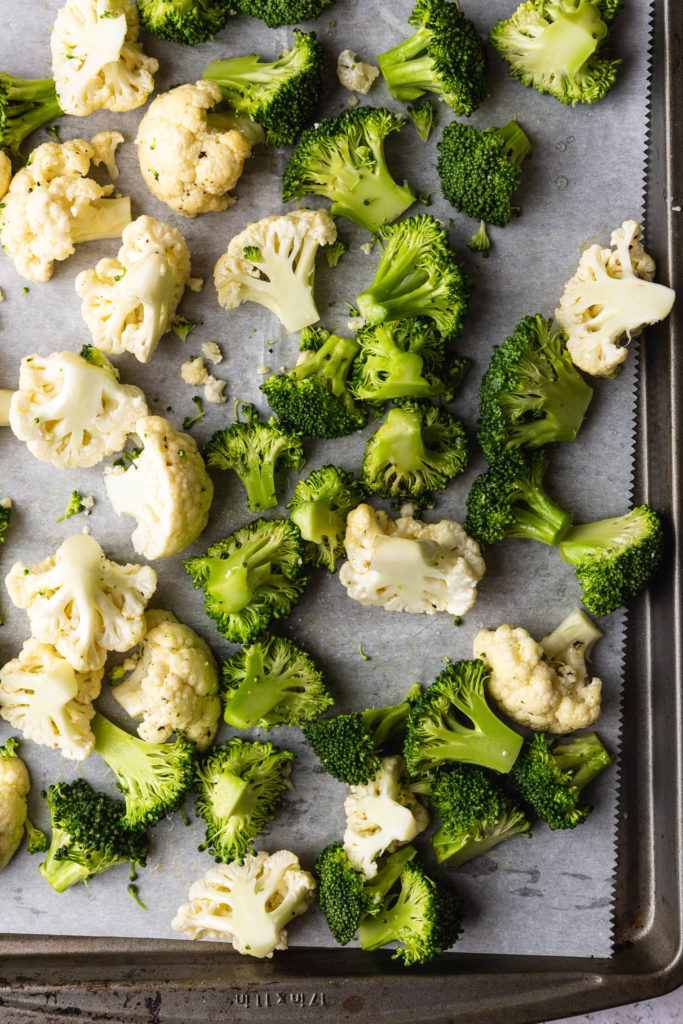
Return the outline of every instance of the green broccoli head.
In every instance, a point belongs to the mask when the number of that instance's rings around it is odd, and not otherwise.
[[[511,199],[521,180],[521,162],[531,149],[528,138],[516,122],[512,121],[503,128],[478,129],[455,121],[445,126],[438,147],[439,153],[437,168],[445,198],[455,209],[488,224],[504,227],[519,210],[511,206]]]
[[[480,388],[480,418],[479,441],[488,460],[492,463],[505,450],[521,447],[537,448],[551,442],[574,441],[593,395],[593,389],[583,378],[572,362],[566,347],[566,336],[562,331],[553,329],[552,321],[537,315],[525,317],[501,346],[494,347],[493,356]]]
[[[399,185],[390,173],[384,152],[384,139],[404,127],[405,120],[386,108],[360,106],[345,111],[338,116],[325,118],[302,133],[284,173],[282,198],[284,202],[313,194],[323,196],[332,202],[331,215],[341,215],[373,232],[400,216],[416,199],[415,193],[407,184]]]
[[[47,835],[41,830],[34,826],[27,817],[24,824],[26,835],[28,852],[32,855],[45,852],[49,849],[50,844]]]
[[[425,100],[418,104],[408,104],[408,110],[416,130],[423,142],[427,142],[431,133],[434,119],[434,109],[432,105],[428,100]]]
[[[15,737],[9,737],[3,745],[0,745],[0,758],[10,760],[18,756],[19,740]]]
[[[601,99],[614,85],[621,61],[612,57],[609,51],[609,36],[612,23],[622,6],[620,0],[528,0],[519,6],[510,18],[499,21],[490,33],[492,43],[502,58],[509,63],[509,74],[526,86],[554,96],[564,104],[594,103]]]
[[[483,40],[461,10],[458,3],[450,0],[418,0],[409,22],[419,30],[408,39],[378,57],[378,63],[393,99],[405,101],[417,99],[426,92],[434,93],[458,114],[469,117],[488,96],[487,81],[487,59]]]
[[[233,643],[250,643],[267,628],[271,620],[287,616],[301,597],[308,578],[303,573],[303,542],[297,526],[287,519],[266,520],[261,518],[246,525],[209,547],[205,555],[191,558],[184,563],[195,588],[204,590],[206,612],[214,621],[221,635]]]
[[[468,248],[474,252],[480,252],[487,259],[491,248],[491,241],[487,233],[485,220],[480,220],[480,226],[468,243]]]
[[[284,25],[293,25],[315,20],[326,10],[332,6],[335,0],[233,0],[231,7],[245,14],[261,20],[270,28],[278,28]]]
[[[254,839],[273,818],[288,784],[294,753],[274,747],[271,743],[249,742],[235,738],[224,745],[214,748],[200,764],[197,774],[197,792],[196,810],[206,823],[206,841],[199,847],[200,851],[208,849],[218,862],[229,863],[235,860],[242,863]]]
[[[211,40],[227,23],[233,4],[227,0],[138,0],[137,6],[141,24],[149,31],[159,38],[184,45],[192,46]]]
[[[408,319],[372,324],[360,330],[356,338],[362,347],[355,361],[351,389],[356,398],[380,404],[388,400],[442,396],[449,388],[447,373],[443,368],[445,357],[445,342],[431,321],[425,318],[414,317]]]
[[[290,516],[299,529],[305,544],[305,560],[316,566],[326,568],[331,572],[335,571],[337,560],[345,555],[344,540],[348,514],[367,498],[367,490],[363,483],[351,474],[333,465],[327,465],[314,471],[306,478],[297,483],[294,496],[287,506],[291,511]]]
[[[53,79],[31,80],[17,78],[5,72],[0,71],[0,150],[19,161],[24,162],[20,149],[23,141],[33,132],[47,123],[61,116],[63,112],[59,104]]]
[[[357,297],[358,308],[368,324],[420,316],[431,318],[444,338],[453,337],[461,330],[471,291],[471,283],[459,266],[449,245],[446,232],[431,215],[419,215],[379,229],[378,236],[383,252],[372,284]]]

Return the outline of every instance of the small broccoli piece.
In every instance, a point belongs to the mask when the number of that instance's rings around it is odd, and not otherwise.
[[[353,361],[361,347],[355,339],[342,338],[322,328],[306,328],[301,335],[301,349],[306,356],[287,373],[272,374],[261,386],[261,390],[277,415],[285,425],[301,432],[304,436],[322,439],[345,436],[362,428],[368,421],[370,414],[368,409],[353,399],[347,382],[352,370]]]
[[[510,75],[526,86],[536,88],[541,94],[551,94],[564,104],[594,103],[601,99],[614,85],[621,61],[612,58],[608,48],[611,26],[622,5],[620,0],[528,0],[519,6],[510,18],[498,22],[490,33],[491,41],[502,58],[508,62]]]
[[[378,236],[384,248],[372,285],[357,297],[358,308],[367,322],[372,323],[403,319],[415,316],[426,316],[434,320],[437,328],[446,339],[456,335],[461,329],[471,290],[471,283],[459,266],[449,245],[446,232],[431,215],[422,215],[380,228]]]
[[[254,643],[238,652],[223,663],[222,674],[223,681],[222,696],[225,704],[224,719],[230,725],[239,729],[249,729],[257,726],[267,730],[278,725],[301,726],[317,717],[330,707],[334,702],[326,687],[323,674],[310,656],[289,639],[265,635]]]
[[[422,498],[431,491],[445,488],[453,478],[463,472],[467,465],[468,453],[467,438],[462,423],[445,410],[436,406],[408,401],[390,411],[385,421],[367,443],[362,468],[363,479],[370,490],[385,497]]]
[[[479,543],[482,548],[506,537],[532,539],[548,545],[557,545],[568,532],[573,518],[549,498],[543,487],[543,479],[547,466],[547,458],[542,450],[527,456],[521,450],[504,452],[490,468],[475,479],[467,499],[467,516],[464,524],[466,532]]]
[[[271,62],[265,61],[255,54],[212,61],[203,73],[203,79],[216,82],[221,89],[224,101],[239,115],[244,116],[263,127],[267,144],[277,146],[293,143],[303,128],[313,120],[324,90],[326,69],[324,49],[315,34],[294,30],[294,39],[292,47],[283,51],[278,59]]]
[[[326,568],[331,572],[335,571],[337,559],[345,556],[344,540],[348,513],[366,499],[367,491],[363,483],[351,474],[335,466],[327,465],[314,471],[305,479],[297,483],[293,499],[288,504],[291,518],[300,531],[305,543],[305,560],[316,566]]]
[[[275,481],[276,469],[290,468],[298,470],[305,464],[305,458],[300,435],[281,426],[273,419],[266,423],[261,420],[254,405],[238,400],[235,404],[235,417],[232,426],[215,432],[202,451],[207,467],[224,470],[233,470],[239,477],[246,491],[249,511],[256,512],[274,507],[278,502]],[[244,412],[245,420],[239,419],[240,411]]]
[[[283,176],[283,202],[313,194],[323,196],[332,201],[331,212],[333,216],[341,215],[373,232],[393,221],[415,202],[416,194],[407,184],[399,185],[390,173],[384,152],[384,140],[390,134],[401,129],[406,121],[386,108],[360,106],[345,111],[336,117],[325,118],[302,133]]]
[[[193,396],[192,401],[196,409],[196,414],[193,416],[186,416],[183,420],[183,430],[188,430],[196,423],[201,421],[205,417],[206,413],[204,409],[201,397],[197,396]]]
[[[642,504],[625,515],[573,527],[560,542],[561,557],[576,567],[576,574],[583,588],[582,601],[587,609],[597,615],[610,614],[646,587],[661,561],[664,547],[664,534],[661,521],[652,508]]]
[[[408,109],[415,128],[419,136],[423,142],[427,142],[431,133],[434,119],[434,109],[431,103],[427,99],[419,104],[409,104]]]
[[[34,826],[27,817],[24,824],[27,840],[27,846],[29,854],[33,854],[46,852],[50,845],[47,835],[41,830]]]
[[[434,93],[458,114],[469,117],[488,96],[487,81],[487,59],[483,40],[477,33],[473,25],[460,10],[458,3],[450,0],[418,0],[409,21],[418,31],[412,36],[376,59],[393,99],[407,101],[417,99],[426,92]]]
[[[92,365],[107,370],[118,382],[119,378],[119,373],[115,366],[107,358],[100,349],[91,344],[86,344],[81,347],[80,353],[80,357]]]
[[[590,806],[579,807],[580,790],[613,761],[597,736],[593,733],[554,743],[543,733],[537,733],[524,741],[520,755],[510,773],[510,781],[519,798],[553,830],[574,828],[585,820],[592,809]]]
[[[456,209],[476,219],[503,228],[520,209],[511,206],[511,197],[520,184],[522,173],[520,165],[531,149],[530,141],[514,119],[503,128],[492,127],[482,130],[455,121],[445,127],[437,147],[439,151],[437,168],[445,198]]]
[[[4,544],[6,540],[5,534],[11,523],[12,511],[11,503],[5,504],[0,503],[0,544]],[[9,499],[5,499],[5,501],[9,501]]]
[[[233,6],[228,0],[139,0],[137,5],[141,24],[149,31],[159,38],[189,46],[200,44],[209,40],[226,25]]]
[[[174,743],[149,743],[125,732],[98,712],[91,721],[91,729],[95,738],[94,749],[117,776],[117,787],[125,795],[126,811],[123,823],[126,828],[135,829],[155,824],[163,817],[179,809],[194,780],[197,761],[195,743],[179,732]]]
[[[205,555],[193,557],[183,562],[195,588],[204,590],[206,611],[224,637],[233,643],[249,643],[268,627],[271,620],[287,616],[301,597],[308,578],[303,573],[303,541],[296,525],[285,519],[266,520],[261,518],[246,525],[209,547]]]
[[[21,144],[30,134],[48,122],[62,115],[63,112],[59,104],[53,79],[31,80],[16,78],[5,72],[0,72],[0,151],[23,162],[23,158],[20,152]]]
[[[186,342],[189,335],[198,325],[198,322],[182,317],[175,317],[171,323],[171,328],[173,331],[181,341]]]
[[[56,520],[57,524],[73,516],[87,511],[87,509],[83,502],[83,497],[79,492],[74,490],[71,495],[64,514]]]
[[[19,740],[15,737],[9,737],[3,745],[0,745],[0,757],[7,760],[11,760],[13,758],[18,756]]]
[[[493,848],[500,843],[519,835],[530,836],[530,824],[525,814],[505,792],[494,775],[477,765],[456,763],[447,771],[438,773],[430,787],[429,798],[444,822],[432,838],[437,861],[456,867]]]
[[[416,701],[410,712],[404,749],[404,755],[409,772],[414,775],[427,775],[443,765],[454,761],[477,765],[502,773],[509,772],[522,746],[522,737],[505,725],[489,708],[485,694],[485,684],[492,672],[480,660],[452,662],[439,674],[434,682]]]
[[[388,400],[432,397],[444,394],[449,388],[443,378],[442,367],[445,356],[443,339],[430,320],[415,317],[404,320],[396,320],[371,325],[358,332],[357,339],[361,347],[355,362],[351,390],[356,398],[380,404]]]
[[[348,244],[338,238],[335,242],[330,245],[326,246],[324,250],[327,261],[330,268],[336,267],[343,256],[348,250]]]
[[[504,450],[520,447],[538,448],[551,442],[574,441],[593,396],[593,389],[576,369],[566,348],[566,334],[553,328],[552,321],[537,315],[525,317],[516,327],[512,336],[494,350],[489,367],[483,378],[480,390],[480,418],[479,441],[488,460],[494,462]]]
[[[486,229],[486,224],[484,220],[481,220],[479,228],[468,244],[468,248],[474,252],[481,252],[485,258],[488,258],[489,251],[491,248],[491,242]]]
[[[274,747],[272,743],[248,742],[235,738],[222,746],[213,749],[198,767],[196,811],[206,822],[206,841],[199,847],[200,851],[208,849],[218,862],[229,863],[233,861],[243,862],[256,836],[272,820],[286,788],[294,753]]]
[[[92,877],[121,863],[145,866],[148,843],[144,828],[129,828],[124,815],[125,807],[123,801],[113,800],[102,793],[94,791],[85,779],[80,778],[70,783],[60,782],[42,793],[50,811],[52,824],[52,836],[46,859],[40,866],[39,871],[55,890],[60,893],[80,882],[86,883]]]
[[[386,745],[404,731],[412,702],[418,697],[420,687],[414,686],[408,693],[404,702],[397,705],[336,716],[328,719],[319,719],[305,726],[303,730],[306,739],[328,774],[349,785],[365,785],[375,777],[381,766],[380,756]]]
[[[245,14],[261,20],[270,28],[278,28],[284,25],[293,25],[317,19],[323,12],[333,5],[336,0],[233,0],[231,7]]]

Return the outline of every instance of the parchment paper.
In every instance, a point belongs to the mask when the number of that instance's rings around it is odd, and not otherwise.
[[[627,217],[642,217],[648,104],[649,0],[631,0],[618,22],[614,45],[624,61],[616,89],[595,107],[569,109],[508,79],[501,61],[492,53],[491,97],[471,119],[476,126],[501,125],[516,115],[534,144],[518,197],[524,213],[504,230],[490,229],[494,247],[488,261],[465,248],[477,225],[449,208],[437,190],[430,211],[450,222],[452,243],[477,284],[459,349],[475,363],[454,407],[474,434],[478,385],[492,350],[527,313],[551,314],[584,245],[602,240]],[[341,712],[399,700],[412,682],[430,683],[446,657],[471,657],[471,640],[480,627],[512,622],[542,637],[580,602],[579,583],[557,552],[531,542],[508,541],[489,550],[478,602],[457,629],[450,616],[400,616],[362,607],[347,598],[336,577],[316,572],[302,602],[281,629],[307,647],[324,665]],[[461,951],[608,956],[612,946],[611,910],[619,768],[606,772],[590,795],[596,809],[585,825],[570,833],[554,833],[537,824],[531,841],[513,840],[449,875],[467,897],[468,915]],[[142,385],[152,409],[178,425],[192,409],[192,390],[180,381],[179,365],[208,341],[218,341],[226,357],[215,373],[227,379],[229,395],[254,400],[265,411],[257,368],[293,365],[298,345],[269,313],[252,303],[230,313],[218,309],[211,268],[231,237],[251,221],[281,210],[280,177],[290,151],[259,147],[236,191],[240,201],[229,211],[185,221],[151,196],[141,179],[133,143],[142,111],[61,119],[62,138],[90,137],[106,127],[123,131],[118,188],[133,197],[134,216],[145,212],[181,229],[192,252],[194,273],[207,279],[201,295],[187,294],[180,311],[202,322],[185,345],[169,334],[147,367],[128,356],[115,358],[123,381]],[[185,826],[179,813],[154,829],[148,868],[140,874],[139,891],[149,909],[141,910],[126,893],[126,868],[112,871],[58,896],[38,874],[38,861],[22,850],[0,877],[0,926],[4,932],[170,938],[170,921],[192,882],[211,866],[209,854],[197,852],[202,822]],[[137,560],[130,542],[134,521],[115,517],[103,492],[102,467],[62,472],[35,460],[7,429],[2,436],[2,489],[14,500],[14,523],[0,557],[3,576],[16,559],[35,564],[87,523],[110,557],[122,562]],[[560,446],[553,454],[548,489],[581,520],[626,512],[630,499],[636,360],[635,347],[618,379],[598,382],[586,424],[575,444]],[[15,387],[22,355],[79,348],[89,340],[73,285],[77,273],[118,250],[118,241],[82,244],[47,284],[26,286],[7,257],[0,257],[0,283],[7,300],[0,308],[1,386]],[[267,850],[290,847],[310,869],[323,845],[342,836],[345,787],[323,774],[296,729],[276,729],[269,738],[297,752],[293,791],[256,845]],[[411,0],[386,5],[341,0],[315,26],[330,55],[330,90],[323,111],[331,114],[346,108],[349,94],[335,82],[336,54],[348,46],[368,61],[407,35]],[[214,42],[190,50],[144,37],[146,51],[159,57],[158,90],[198,78],[211,59],[252,51],[275,56],[291,37],[287,28],[272,32],[255,20],[237,16]],[[58,4],[3,0],[2,66],[25,78],[49,75],[49,32]],[[372,277],[379,254],[359,250],[369,235],[342,219],[338,229],[351,248],[335,271],[319,260],[316,293],[324,324],[344,328],[346,306]],[[604,711],[598,729],[608,747],[618,756],[624,615],[621,611],[600,623],[606,635],[595,650],[594,671],[604,680]],[[79,774],[114,794],[113,777],[95,754],[81,767],[27,741],[21,747],[33,779],[29,816],[39,825],[49,825],[39,791],[53,781]],[[193,590],[178,556],[155,563],[160,583],[152,604],[172,609],[210,641],[218,657],[232,653],[203,612],[201,595]],[[438,127],[426,147],[409,126],[388,145],[391,166],[421,193],[438,189],[434,148],[451,110],[438,103]],[[215,502],[207,532],[186,554],[197,553],[249,519],[242,489],[233,475],[217,473]],[[368,430],[350,439],[307,445],[309,460],[302,475],[330,461],[358,471]],[[427,521],[463,517],[468,488],[483,463],[476,457],[467,473],[438,497]],[[30,631],[25,613],[13,609],[3,589],[0,657],[14,658]],[[290,926],[291,945],[334,945],[316,908]],[[514,0],[464,5],[483,33],[514,9]],[[96,498],[95,512],[55,525],[74,487]],[[208,407],[207,417],[192,430],[200,444],[232,418],[230,405]],[[126,728],[132,725],[110,696],[107,683],[98,706]],[[367,99],[374,104],[391,103],[380,79]],[[280,488],[284,503],[291,497],[296,477],[290,475]],[[0,743],[12,732],[2,721]],[[361,660],[359,640],[371,661]],[[235,734],[224,726],[218,739]],[[48,141],[42,131],[31,142]]]

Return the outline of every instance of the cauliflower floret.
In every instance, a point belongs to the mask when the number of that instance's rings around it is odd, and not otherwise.
[[[214,277],[219,303],[225,309],[235,309],[247,300],[262,304],[278,317],[290,334],[318,321],[319,317],[313,294],[316,254],[319,247],[331,244],[336,240],[337,232],[333,219],[325,210],[299,209],[283,215],[273,215],[252,223],[230,241],[227,251],[220,258],[215,266]]]
[[[0,871],[4,869],[12,858],[22,840],[27,816],[27,803],[26,798],[30,789],[30,779],[25,763],[15,753],[16,741],[8,741],[0,750]]]
[[[110,198],[113,186],[103,187],[87,176],[94,153],[93,147],[81,138],[59,144],[52,142],[43,144],[33,151],[26,165],[13,176],[0,213],[0,243],[14,262],[17,272],[26,279],[39,283],[51,279],[55,261],[63,261],[73,254],[76,243],[98,239],[118,238],[131,219],[130,197]]]
[[[227,400],[227,396],[223,393],[226,385],[226,381],[216,378],[212,375],[208,375],[204,384],[204,397],[206,401],[212,404],[224,404]]]
[[[362,503],[348,515],[345,543],[348,560],[340,569],[339,580],[347,589],[348,596],[363,604],[383,606],[386,610],[433,614],[442,610],[454,615],[464,614],[475,602],[477,585],[486,568],[478,544],[467,535],[459,523],[448,520],[428,525],[417,519],[406,517],[394,521],[383,511]]]
[[[25,442],[34,457],[58,467],[88,467],[96,464],[106,456],[122,449],[136,422],[148,412],[144,393],[134,385],[120,385],[116,369],[101,356],[101,365],[96,365],[74,352],[64,351],[45,357],[37,355],[26,357],[21,361],[18,391],[12,395],[9,412],[9,421],[14,434]]]
[[[344,806],[347,822],[343,840],[344,850],[355,870],[363,873],[367,879],[374,877],[378,869],[376,861],[379,856],[409,842],[427,827],[429,820],[427,811],[411,789],[404,760],[401,756],[382,757],[380,769],[375,777],[369,784],[352,786],[350,795],[345,799]]]
[[[340,84],[349,90],[363,94],[367,94],[379,75],[379,69],[373,65],[357,60],[355,51],[348,49],[343,51],[338,55],[337,66],[337,76]]]
[[[81,313],[91,333],[93,343],[102,351],[110,353],[132,352],[141,363],[149,361],[163,335],[168,331],[190,276],[190,254],[184,239],[179,231],[143,214],[125,228],[117,257],[101,259],[95,269],[85,271],[76,276],[75,290],[82,299]]]
[[[12,164],[7,154],[0,150],[0,200],[4,197],[9,188],[12,176]]]
[[[59,102],[64,113],[82,117],[102,108],[117,112],[132,110],[144,104],[154,88],[154,75],[158,69],[158,60],[144,55],[138,42],[139,22],[137,8],[128,0],[67,0],[66,4],[58,11],[51,34],[52,70]]]
[[[191,939],[219,939],[232,942],[235,951],[259,958],[272,957],[273,950],[287,949],[286,926],[292,918],[304,913],[313,901],[317,883],[309,872],[302,870],[297,856],[285,849],[270,855],[263,851],[246,856],[244,863],[217,864],[191,886],[188,896],[192,902],[181,906],[172,922],[172,930],[185,933]]]
[[[113,696],[129,715],[139,722],[138,735],[146,741],[157,743],[166,741],[174,731],[181,730],[203,750],[209,746],[215,736],[221,711],[219,692],[219,678],[215,660],[207,644],[190,627],[179,622],[171,612],[153,609],[146,613],[147,630],[137,654],[124,662],[124,669],[133,671],[127,679],[113,690]]]
[[[635,220],[628,220],[612,233],[609,250],[594,244],[583,252],[575,275],[566,285],[559,307],[555,312],[556,321],[568,334],[567,348],[575,365],[591,375],[608,376],[626,359],[630,339],[639,335],[644,326],[663,320],[670,313],[675,297],[674,290],[654,282],[655,263],[644,250],[640,241],[641,227]]]
[[[181,376],[184,382],[193,387],[201,387],[208,379],[209,375],[204,363],[200,357],[192,357],[181,365]]]
[[[95,742],[89,725],[95,713],[92,702],[99,696],[103,668],[84,672],[76,671],[53,647],[32,638],[25,642],[19,656],[6,664],[0,671],[0,715],[27,738],[38,744],[60,750],[64,757],[81,761],[89,756]]]
[[[124,137],[119,131],[103,131],[96,134],[91,141],[93,152],[92,162],[96,166],[104,165],[110,178],[114,181],[118,179],[119,172],[116,160],[116,149],[124,142]]]
[[[10,597],[16,607],[27,610],[33,636],[44,644],[53,645],[72,667],[81,672],[97,670],[104,665],[108,651],[128,651],[143,638],[145,630],[144,610],[156,587],[157,575],[151,567],[132,564],[121,565],[107,559],[100,545],[92,536],[77,534],[63,542],[54,555],[31,567],[17,561],[4,580]]]
[[[213,484],[206,470],[203,459],[193,438],[176,430],[168,421],[160,417],[148,416],[138,421],[134,430],[144,444],[142,452],[129,467],[113,466],[105,469],[104,480],[107,493],[117,515],[131,515],[139,522],[131,537],[136,552],[151,560],[179,552],[193,542],[206,526],[213,495]]]
[[[216,366],[223,361],[223,355],[220,348],[216,342],[204,342],[202,345],[202,350],[203,356]]]
[[[227,194],[237,183],[242,173],[244,163],[251,153],[251,144],[240,131],[233,129],[225,130],[218,123],[221,115],[211,115],[209,120],[206,112],[222,99],[220,87],[214,82],[200,81],[195,84],[181,85],[159,96],[153,101],[140,124],[137,137],[139,163],[143,177],[152,194],[182,215],[191,218],[200,213],[225,210],[235,202],[235,198]]]

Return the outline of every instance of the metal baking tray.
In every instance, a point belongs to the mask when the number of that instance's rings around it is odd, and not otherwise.
[[[369,954],[347,949],[292,949],[286,957],[256,962],[216,947],[164,941],[97,939],[21,935],[0,937],[0,1024],[55,1024],[67,1019],[118,1024],[242,1024],[247,1021],[415,1024],[418,1016],[436,1024],[530,1024],[657,996],[683,983],[683,748],[681,586],[679,523],[683,507],[680,473],[683,308],[680,302],[665,325],[650,330],[641,355],[638,430],[634,498],[650,502],[667,516],[671,533],[668,556],[652,590],[630,609],[624,692],[618,866],[614,898],[615,954],[608,959],[447,954],[428,967],[405,970],[384,953]],[[647,235],[653,242],[661,280],[676,284],[683,258],[676,206],[683,203],[683,94],[679,91],[683,8],[677,0],[657,0],[655,14],[650,142],[646,198]]]

